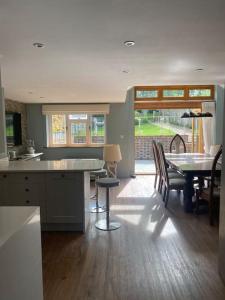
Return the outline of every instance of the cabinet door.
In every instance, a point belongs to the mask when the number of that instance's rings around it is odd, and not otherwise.
[[[83,180],[83,173],[56,173],[47,175],[46,190],[46,215],[47,223],[78,223],[83,222],[84,216],[84,195],[83,191],[84,187]]]
[[[37,174],[32,175],[22,174],[0,174],[0,206],[40,206],[41,221],[45,223],[45,197],[44,180],[43,182],[39,179],[42,178],[43,180],[43,175],[34,176]]]

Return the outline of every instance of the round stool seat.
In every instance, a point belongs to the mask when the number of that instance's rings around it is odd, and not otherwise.
[[[98,177],[103,177],[107,175],[107,171],[104,169],[99,169],[101,170],[91,171],[90,174],[95,176]]]
[[[96,180],[96,185],[100,187],[103,187],[107,188],[119,186],[120,182],[120,180],[116,178],[112,178],[106,177],[108,178],[103,178]]]

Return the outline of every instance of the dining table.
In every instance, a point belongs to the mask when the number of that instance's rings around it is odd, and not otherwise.
[[[165,153],[166,160],[170,167],[176,170],[180,173],[184,175],[186,180],[186,183],[184,187],[184,211],[190,213],[188,212],[193,212],[193,203],[192,199],[194,195],[194,177],[201,178],[206,177],[211,175],[211,171],[214,157],[209,154],[203,153]],[[221,172],[221,165],[217,167],[218,172]]]

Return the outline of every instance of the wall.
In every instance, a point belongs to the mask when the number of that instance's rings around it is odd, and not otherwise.
[[[225,100],[224,85],[220,85],[216,86],[216,118],[215,127],[216,125],[215,134],[215,144],[222,144],[223,138],[223,128],[224,110],[224,102]]]
[[[120,177],[128,177],[134,174],[135,149],[134,140],[134,90],[133,88],[127,91],[126,100],[125,104],[114,104],[110,105],[110,113],[107,119],[107,143],[112,144],[120,144],[122,156],[122,161],[118,165],[118,172]]]
[[[118,166],[118,177],[128,177],[134,173],[134,124],[133,98],[133,89],[127,92],[126,103],[124,104],[110,104],[110,113],[106,118],[106,127],[107,143],[113,143],[120,144],[123,159]],[[52,160],[66,158],[97,158],[102,159],[103,148],[99,147],[83,148],[84,147],[74,148],[47,148],[46,121],[46,117],[42,113],[41,104],[27,104],[27,127],[28,137],[34,139],[36,152],[43,152],[44,156],[43,159]]]
[[[8,112],[14,112],[21,113],[21,118],[22,136],[22,145],[20,146],[8,147],[8,150],[16,150],[17,154],[23,153],[25,150],[27,135],[27,118],[26,105],[23,103],[7,99],[5,101],[5,111]]]
[[[220,205],[220,215],[219,234],[219,264],[218,262],[219,267],[219,271],[222,278],[225,284],[225,233],[225,161],[224,157],[225,139],[225,118],[223,118],[219,121],[221,122],[222,132],[222,136],[220,137],[222,141],[223,147],[223,156],[222,165],[221,184]],[[222,113],[220,116],[224,116],[225,114],[225,108],[223,104],[223,108]],[[221,97],[221,100],[225,101],[224,92],[224,91],[220,93],[223,94],[223,100]]]
[[[0,81],[0,159],[3,158],[5,158],[7,155],[6,143],[5,128],[5,103],[4,99],[3,90],[1,87],[1,79]]]

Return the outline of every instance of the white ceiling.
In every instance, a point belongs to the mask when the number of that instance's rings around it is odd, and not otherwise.
[[[2,71],[2,79],[6,97],[25,102],[124,102],[127,87],[135,85],[168,84],[219,83],[225,83],[225,0],[87,0],[0,0],[0,60]],[[123,44],[127,40],[135,40],[136,46],[127,48]],[[35,42],[46,43],[45,48],[38,49],[31,46]],[[204,72],[195,71],[196,68],[204,68]],[[129,74],[121,72],[129,69]]]

